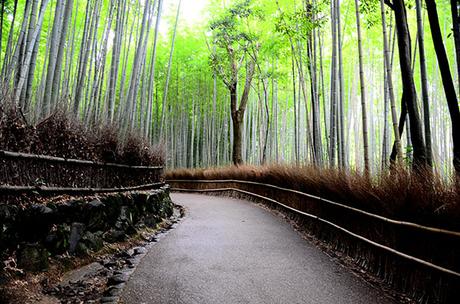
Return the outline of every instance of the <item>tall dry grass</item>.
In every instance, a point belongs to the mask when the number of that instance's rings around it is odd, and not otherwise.
[[[357,172],[346,172],[333,169],[321,169],[311,166],[300,166],[271,165],[261,167],[249,166],[197,169],[177,169],[166,173],[166,179],[233,179],[260,182],[301,191],[392,218],[453,229],[460,229],[460,192],[453,183],[445,182],[440,176],[426,172],[420,172],[416,174],[404,168],[382,173],[371,179]]]
[[[72,114],[63,109],[59,109],[35,124],[29,122],[19,108],[7,102],[2,102],[0,106],[0,150],[47,155],[68,158],[118,163],[132,165],[142,165],[151,166],[164,165],[164,151],[160,145],[153,146],[135,132],[131,132],[126,135],[122,136],[123,133],[117,125],[108,123],[94,124],[93,126],[87,127]]]

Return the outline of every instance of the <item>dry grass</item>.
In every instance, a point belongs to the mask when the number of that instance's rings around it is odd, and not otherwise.
[[[140,165],[155,166],[164,164],[164,153],[161,146],[152,146],[136,133],[132,132],[121,138],[122,133],[117,125],[111,124],[101,124],[88,128],[83,125],[79,120],[65,110],[59,109],[46,118],[34,125],[29,123],[19,108],[3,102],[0,106],[0,150],[48,155],[59,157],[119,163],[133,165]]]
[[[131,165],[136,165],[163,164],[165,163],[163,147],[159,145],[152,147],[142,138],[138,136],[134,133],[129,133],[120,154],[121,162]]]
[[[166,179],[234,179],[261,182],[297,190],[393,218],[454,229],[460,229],[460,193],[452,183],[444,182],[440,176],[424,173],[413,174],[405,169],[395,170],[391,173],[382,173],[371,180],[356,172],[345,172],[333,169],[320,169],[310,166],[297,167],[291,166],[272,165],[260,167],[248,166],[201,169],[190,170],[186,169],[178,169],[166,173]]]
[[[31,150],[37,140],[35,127],[28,124],[21,111],[17,108],[6,105],[0,105],[0,149],[12,151],[16,152],[20,151],[25,152],[31,152]]]

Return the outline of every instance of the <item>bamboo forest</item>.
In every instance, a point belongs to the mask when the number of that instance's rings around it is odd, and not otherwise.
[[[460,0],[0,0],[0,304],[7,303],[191,303],[286,303],[341,304],[395,303],[440,304],[460,302]]]
[[[109,122],[118,124],[122,132],[135,131],[153,143],[163,143],[169,167],[204,167],[246,163],[256,165],[269,163],[312,164],[323,167],[364,170],[375,173],[385,170],[392,160],[407,163],[425,163],[444,175],[450,175],[460,162],[460,118],[458,102],[460,60],[459,7],[458,1],[359,1],[283,0],[223,1],[103,0],[29,1],[7,0],[1,3],[1,51],[2,99],[18,104],[28,121],[40,121],[58,108],[63,108],[77,116],[87,125]]]

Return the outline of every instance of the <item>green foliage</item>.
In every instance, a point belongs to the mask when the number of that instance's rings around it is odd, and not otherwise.
[[[225,0],[209,0],[209,7],[205,8],[201,20],[186,25],[183,13],[179,22],[171,70],[170,92],[163,106],[162,100],[166,79],[177,0],[169,1],[164,0],[164,4],[157,47],[153,96],[139,91],[136,109],[139,120],[145,110],[147,98],[153,97],[152,130],[158,127],[162,112],[166,112],[165,124],[187,125],[190,131],[193,125],[197,133],[212,115],[216,130],[194,142],[195,154],[198,145],[205,145],[210,137],[220,137],[220,152],[229,147],[223,144],[224,133],[229,143],[228,98],[228,84],[238,79],[243,82],[248,61],[258,59],[248,106],[248,124],[264,124],[266,114],[258,116],[261,82],[268,83],[270,110],[275,103],[278,119],[270,112],[271,123],[277,123],[278,130],[269,131],[275,133],[282,128],[285,135],[285,156],[292,152],[294,108],[293,77],[296,81],[297,120],[306,120],[305,110],[311,116],[310,67],[311,59],[307,53],[309,38],[314,37],[314,53],[317,75],[323,143],[327,142],[328,136],[331,86],[332,50],[330,7],[332,0]],[[84,82],[82,112],[86,105],[92,103],[91,89],[100,81],[100,101],[95,111],[104,112],[114,43],[115,19],[111,22],[106,57],[100,55],[104,45],[103,36],[112,6],[120,1],[104,0],[75,1],[65,46],[63,78],[69,78],[66,100],[71,99],[75,94],[87,5],[101,2],[100,21],[89,46],[82,46],[90,49],[86,77]],[[369,112],[374,128],[373,158],[376,164],[380,160],[383,129],[383,77],[382,34],[379,0],[359,0],[359,7],[362,23],[365,77],[368,88]],[[351,157],[361,152],[359,129],[357,66],[357,40],[354,0],[339,1],[341,17],[341,46],[343,54],[343,71],[345,126],[351,134],[345,134],[350,157],[350,166],[359,166],[359,157]],[[115,110],[125,108],[127,91],[130,82],[145,0],[127,0],[117,83],[115,90]],[[447,134],[449,129],[443,93],[429,27],[425,16],[425,44],[432,105],[438,126],[434,134],[441,132]],[[32,91],[32,107],[43,93],[43,81],[46,77],[47,62],[49,55],[48,44],[51,34],[57,0],[50,0],[47,7],[40,37]],[[27,1],[17,0],[17,15],[12,25],[14,0],[4,0],[5,8],[0,57],[0,69],[7,52],[11,58],[17,42]],[[455,64],[449,0],[438,0],[437,4],[447,51],[453,65]],[[401,83],[398,66],[398,49],[393,41],[395,27],[392,10],[385,4],[389,37],[392,46],[394,71],[393,79],[396,99],[400,99]],[[139,83],[139,90],[146,90],[153,47],[154,20],[147,41],[145,60]],[[415,44],[416,30],[414,0],[405,0],[413,45]],[[413,63],[416,89],[420,91],[420,71],[418,49]],[[305,75],[306,97],[301,96],[298,71],[301,66]],[[12,46],[7,50],[8,33],[13,25]],[[248,141],[258,142],[258,135],[246,134]],[[438,153],[449,150],[450,143],[447,139]],[[294,74],[291,66],[294,55],[297,60]],[[302,138],[300,144],[307,150],[307,139]],[[218,81],[214,84],[214,75],[225,81]],[[170,136],[169,149],[176,136]],[[299,129],[304,129],[307,123],[301,122]],[[256,148],[247,153],[257,154]],[[238,85],[239,94],[244,86]],[[216,140],[208,145],[217,145]],[[276,90],[272,87],[276,82]],[[284,160],[289,161],[289,155]]]
[[[405,147],[404,156],[404,161],[407,166],[411,166],[412,164],[413,146],[411,145],[409,145]]]
[[[378,0],[362,0],[360,1],[359,2],[359,9],[360,13],[366,18],[363,19],[367,28],[370,28],[379,24],[381,20],[380,13],[380,1]]]
[[[213,49],[210,58],[210,65],[219,75],[227,86],[235,82],[238,75],[239,66],[245,58],[251,56],[254,61],[256,54],[255,48],[259,49],[259,36],[255,33],[251,31],[251,25],[260,20],[262,20],[262,16],[259,9],[253,6],[251,0],[245,0],[236,3],[223,12],[223,14],[210,22],[210,28],[212,32],[212,41]]]
[[[280,11],[275,21],[275,27],[276,31],[280,33],[296,40],[303,39],[307,39],[314,29],[321,26],[324,22],[324,18],[314,19],[309,11],[308,13],[304,8],[291,13],[287,13]]]

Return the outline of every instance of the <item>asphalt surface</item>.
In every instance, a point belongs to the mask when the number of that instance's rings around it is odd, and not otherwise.
[[[366,283],[299,236],[288,223],[260,207],[246,201],[224,198],[190,194],[172,194],[172,199],[176,203],[186,207],[186,216],[179,226],[158,242],[143,259],[123,290],[122,301],[127,304],[152,303],[220,304],[251,303],[310,303],[319,304],[324,303],[339,304],[343,303],[358,304],[394,303],[380,292]]]

